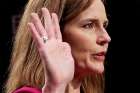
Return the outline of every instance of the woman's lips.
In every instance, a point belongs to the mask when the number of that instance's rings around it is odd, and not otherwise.
[[[105,60],[105,56],[106,52],[100,52],[92,55],[94,59],[98,60],[99,61],[104,61]]]

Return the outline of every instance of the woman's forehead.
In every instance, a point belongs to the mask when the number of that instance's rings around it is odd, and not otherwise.
[[[105,8],[103,2],[100,0],[94,0],[94,2],[92,2],[92,4],[85,10],[78,15],[76,19],[79,19],[77,20],[82,19],[93,18],[103,20],[101,21],[106,20],[107,20],[107,18]]]

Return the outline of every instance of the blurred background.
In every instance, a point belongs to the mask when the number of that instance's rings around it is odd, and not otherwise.
[[[132,1],[136,3],[136,8],[135,5],[132,5],[132,2],[127,0],[126,1],[118,0],[106,0],[106,7],[108,15],[109,22],[108,31],[112,39],[112,42],[110,43],[109,50],[108,52],[105,66],[106,66],[105,76],[106,84],[105,93],[128,93],[125,91],[127,91],[129,87],[125,88],[123,87],[125,86],[129,86],[126,84],[130,84],[131,80],[129,81],[126,80],[127,76],[129,77],[128,69],[129,69],[128,65],[131,65],[130,60],[129,58],[129,61],[125,61],[131,56],[124,57],[126,56],[128,51],[127,52],[126,45],[128,48],[131,44],[128,42],[126,41],[130,40],[128,34],[130,34],[133,36],[129,31],[130,29],[131,26],[130,21],[133,21],[134,24],[137,19],[135,20],[132,19],[136,18],[131,16],[135,15],[138,17],[140,17],[140,0],[134,1]],[[15,33],[16,29],[17,26],[20,19],[21,15],[24,10],[24,6],[27,4],[25,3],[29,0],[5,0],[0,3],[0,93],[2,93],[2,90],[4,86],[5,80],[6,82],[8,72],[8,68],[10,61],[11,52],[13,41],[13,37]],[[127,65],[124,63],[127,62]],[[130,93],[134,93],[136,92],[132,92]],[[125,30],[128,29],[129,29],[129,30]],[[135,11],[136,9],[136,13]]]
[[[10,61],[11,52],[13,40],[13,37],[15,33],[16,29],[17,26],[21,15],[24,9],[24,7],[26,3],[29,0],[3,0],[2,2],[1,0],[0,7],[0,93],[2,93],[2,90],[4,86],[5,80],[6,82],[8,72],[8,68]]]

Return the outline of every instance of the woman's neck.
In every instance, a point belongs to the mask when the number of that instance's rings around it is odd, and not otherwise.
[[[88,75],[87,72],[81,70],[77,71],[79,70],[76,70],[73,80],[68,84],[68,93],[80,93],[80,88],[82,84],[82,82],[87,75]]]
[[[80,89],[82,81],[81,79],[75,78],[68,84],[68,93],[80,93]]]

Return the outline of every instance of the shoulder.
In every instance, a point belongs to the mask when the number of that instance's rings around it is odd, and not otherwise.
[[[17,89],[12,93],[42,93],[40,89],[37,88],[24,86],[25,87],[22,87],[18,89]]]

